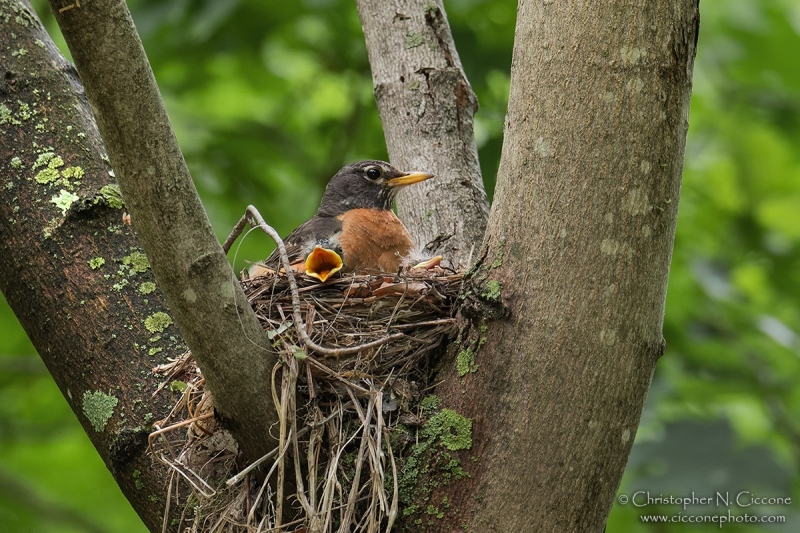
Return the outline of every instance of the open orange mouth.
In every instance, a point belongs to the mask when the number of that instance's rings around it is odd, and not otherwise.
[[[305,261],[306,273],[309,276],[324,282],[331,276],[342,269],[343,265],[342,259],[337,253],[332,250],[323,248],[319,246],[315,246],[314,250],[309,254]]]

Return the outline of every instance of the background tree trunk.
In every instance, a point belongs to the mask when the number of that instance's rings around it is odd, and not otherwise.
[[[155,393],[162,379],[151,372],[153,367],[181,356],[187,348],[171,317],[132,227],[123,222],[124,207],[76,70],[59,53],[27,2],[4,2],[0,4],[0,17],[7,19],[0,34],[0,161],[4,172],[0,194],[0,287],[76,416],[132,506],[150,529],[160,531],[165,504],[166,468],[145,452],[152,423],[164,418],[175,401],[168,388]]]
[[[662,327],[666,287],[675,227],[699,19],[697,0],[673,2],[544,3],[524,0],[519,4],[510,94],[502,160],[486,237],[486,256],[472,282],[475,301],[492,304],[499,296],[512,313],[509,320],[477,322],[488,327],[485,344],[461,381],[453,368],[443,389],[446,401],[474,420],[474,446],[469,454],[477,459],[469,478],[442,491],[461,515],[425,531],[452,531],[458,524],[470,531],[602,531],[633,443],[654,365],[663,351]]]
[[[394,0],[390,2],[374,0],[357,0],[372,71],[375,96],[381,119],[391,162],[400,169],[429,171],[436,174],[437,179],[400,191],[397,202],[398,212],[418,246],[423,247],[430,243],[429,252],[443,255],[447,264],[467,266],[471,253],[478,248],[485,230],[488,213],[488,202],[483,186],[473,130],[473,115],[477,108],[477,100],[462,68],[440,0]]]

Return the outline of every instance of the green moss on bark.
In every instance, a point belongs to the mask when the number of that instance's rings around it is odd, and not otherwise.
[[[118,398],[100,391],[86,391],[83,396],[82,409],[84,414],[87,418],[95,431],[100,432],[104,430],[110,418],[113,416],[114,410],[118,403]]]

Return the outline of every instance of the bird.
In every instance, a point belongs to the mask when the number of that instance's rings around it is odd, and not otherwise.
[[[330,179],[315,215],[291,232],[284,240],[292,271],[304,273],[323,282],[337,272],[380,273],[396,273],[415,251],[414,243],[408,231],[392,210],[396,194],[401,188],[433,178],[433,174],[422,172],[403,172],[386,162],[375,160],[367,160],[346,165]],[[251,278],[280,268],[277,248],[262,264],[255,264],[248,270]],[[430,260],[421,265],[425,268],[429,267]]]

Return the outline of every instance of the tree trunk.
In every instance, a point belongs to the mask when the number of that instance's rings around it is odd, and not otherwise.
[[[190,176],[168,118],[150,66],[124,0],[98,0],[64,11],[62,1],[51,0],[50,4],[70,50],[84,85],[135,227],[169,307],[194,356],[213,395],[215,409],[226,421],[240,446],[252,462],[268,452],[277,445],[267,429],[278,420],[270,390],[270,374],[277,360],[269,347],[269,342],[246,299],[214,233]]]
[[[147,453],[147,438],[153,423],[164,418],[176,400],[167,388],[155,394],[161,381],[150,369],[182,355],[187,349],[180,333],[172,323],[169,312],[132,228],[123,221],[126,212],[102,143],[75,69],[61,56],[27,2],[1,2],[0,11],[0,127],[0,163],[4,171],[0,193],[0,288],[75,414],[124,493],[146,525],[153,531],[160,531],[165,506],[166,468]]]
[[[677,213],[698,23],[698,0],[643,2],[523,2],[519,4],[508,112],[501,165],[485,242],[485,258],[472,279],[473,314],[498,308],[499,300],[511,311],[509,320],[476,319],[476,325],[489,326],[483,341],[473,332],[473,352],[486,342],[460,380],[454,367],[442,389],[445,401],[473,420],[475,463],[463,460],[472,477],[447,487],[433,498],[447,496],[450,508],[460,512],[449,521],[436,522],[425,531],[452,531],[459,525],[470,531],[602,531],[633,443],[654,366],[663,351],[662,327],[666,287]]]
[[[477,108],[477,100],[462,68],[440,0],[394,0],[390,2],[374,0],[357,0],[372,71],[375,95],[383,126],[391,162],[400,169],[422,170],[436,174],[436,179],[401,191],[397,201],[398,212],[419,248],[427,246],[427,251],[445,256],[445,264],[466,266],[483,237],[488,215],[488,201],[483,187],[473,129],[473,115]]]

